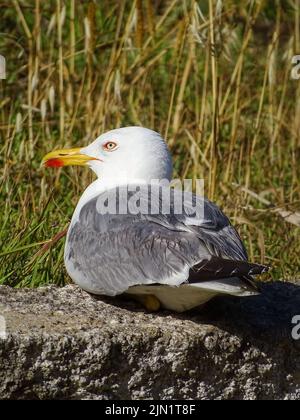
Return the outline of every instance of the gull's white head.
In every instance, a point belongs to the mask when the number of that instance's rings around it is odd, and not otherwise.
[[[45,166],[59,167],[69,165],[88,165],[96,174],[100,179],[107,180],[121,179],[150,181],[156,179],[171,179],[172,173],[172,161],[170,153],[165,142],[159,134],[149,129],[141,127],[126,127],[118,129],[112,130],[99,136],[95,141],[86,147],[80,148],[59,150],[49,153],[42,159]]]

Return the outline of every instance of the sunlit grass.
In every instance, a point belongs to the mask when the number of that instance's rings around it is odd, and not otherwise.
[[[0,213],[0,283],[18,286],[55,283],[61,285],[69,281],[63,266],[63,235],[79,197],[92,178],[88,170],[68,168],[61,170],[45,170],[40,167],[41,156],[55,148],[88,144],[100,133],[119,126],[142,125],[160,131],[167,139],[174,156],[175,176],[205,178],[207,195],[221,206],[238,228],[247,246],[251,260],[271,265],[273,279],[299,279],[300,228],[283,217],[281,210],[300,211],[299,158],[300,120],[300,81],[291,80],[292,56],[300,51],[299,2],[235,1],[164,0],[80,2],[73,0],[45,2],[30,0],[6,2],[0,0],[1,13],[0,30],[0,52],[7,59],[7,79],[0,82],[0,193],[2,207]]]

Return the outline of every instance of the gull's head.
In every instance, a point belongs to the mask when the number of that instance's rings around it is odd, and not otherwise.
[[[78,148],[57,150],[49,153],[43,158],[43,164],[47,167],[60,167],[70,165],[75,165],[88,166],[96,173],[97,177],[107,180],[119,179],[138,180],[150,181],[156,179],[171,179],[172,173],[172,159],[166,143],[160,135],[152,130],[141,127],[125,127],[118,129],[112,130],[99,136],[96,140],[86,147]]]

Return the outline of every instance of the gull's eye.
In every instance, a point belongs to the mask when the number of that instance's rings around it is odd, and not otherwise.
[[[106,143],[102,146],[103,148],[103,150],[108,151],[112,151],[116,149],[117,147],[117,143],[113,142],[114,141],[110,141]]]

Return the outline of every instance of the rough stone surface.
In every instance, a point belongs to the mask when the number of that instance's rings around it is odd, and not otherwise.
[[[136,303],[118,299],[96,299],[74,286],[19,290],[0,286],[0,314],[6,319],[8,337],[0,339],[0,398],[9,399],[300,399],[300,342],[292,339],[292,318],[300,312],[300,287],[294,284],[276,283],[263,285],[263,294],[258,297],[240,299],[234,298],[219,298],[209,303],[205,308],[179,315],[164,311],[157,314],[146,314]]]

